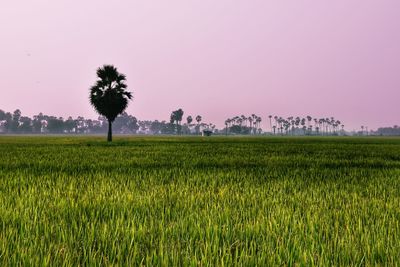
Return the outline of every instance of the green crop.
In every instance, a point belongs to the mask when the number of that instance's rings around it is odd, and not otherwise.
[[[117,265],[128,266],[277,266],[281,265],[316,266],[396,265],[400,264],[400,138],[265,138],[135,137],[129,138],[117,137],[111,145],[96,137],[2,137],[0,139],[0,265],[101,266]]]

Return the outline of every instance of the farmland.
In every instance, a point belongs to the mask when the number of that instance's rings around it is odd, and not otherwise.
[[[1,136],[0,141],[0,265],[51,265],[56,266],[101,265],[186,265],[198,266],[267,265],[397,265],[400,261],[400,138],[315,138],[211,137],[116,137],[113,143],[106,143],[103,137],[23,137]]]

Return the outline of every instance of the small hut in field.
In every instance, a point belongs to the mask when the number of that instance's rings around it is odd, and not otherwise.
[[[202,131],[202,136],[211,136],[212,135],[212,131],[208,129],[206,129]]]

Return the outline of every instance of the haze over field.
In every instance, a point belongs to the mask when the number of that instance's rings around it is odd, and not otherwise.
[[[91,0],[81,1],[15,0],[2,3],[0,11],[1,61],[0,109],[11,111],[19,107],[23,113],[31,116],[40,112],[63,116],[98,117],[88,103],[88,90],[95,80],[95,69],[104,64],[114,64],[123,73],[127,74],[129,89],[134,92],[134,101],[126,111],[141,119],[169,119],[170,111],[181,108],[191,115],[201,114],[205,120],[222,126],[225,119],[233,115],[255,113],[263,117],[263,128],[266,129],[267,114],[287,116],[297,114],[311,115],[316,117],[333,116],[341,118],[349,130],[365,125],[374,128],[381,126],[399,124],[398,104],[400,97],[400,17],[400,2],[396,0],[336,1],[267,1],[263,0],[245,1],[212,0],[194,1],[119,1]]]

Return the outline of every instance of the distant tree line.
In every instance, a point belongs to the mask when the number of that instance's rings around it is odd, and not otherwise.
[[[314,118],[310,116],[302,117],[288,116],[290,117],[284,118],[283,117],[268,115],[271,131],[273,134],[288,135],[334,135],[345,134],[344,125],[340,120],[336,120],[334,117],[326,118]]]
[[[310,116],[302,117],[288,116],[290,117],[285,118],[278,116],[269,115],[267,124],[269,124],[269,133],[275,135],[336,135],[345,135],[344,126],[340,120],[336,120],[334,117],[328,118],[314,118]],[[229,118],[225,121],[225,126],[224,130],[226,134],[260,134],[264,133],[261,127],[262,118],[254,114],[250,116],[241,115]]]
[[[19,134],[17,133],[26,134],[38,134],[42,133],[57,134],[82,134],[89,133],[94,134],[107,132],[108,121],[105,117],[101,116],[96,120],[86,119],[80,116],[76,118],[69,117],[65,119],[61,117],[51,116],[40,113],[32,117],[22,116],[22,112],[18,109],[11,113],[0,110],[0,132],[2,133]],[[120,133],[135,133],[139,128],[138,122],[136,118],[126,113],[123,113],[115,119],[114,126],[115,132]]]
[[[6,112],[0,109],[0,133],[13,134],[103,134],[108,132],[108,119],[103,116],[99,116],[97,120],[91,119],[87,119],[81,116],[74,118],[70,117],[66,118],[47,115],[40,113],[32,117],[23,116],[20,110],[18,109],[13,112]],[[186,118],[186,123],[182,123],[183,117],[183,109],[172,112],[170,121],[148,120],[140,121],[135,117],[124,112],[120,115],[116,117],[113,123],[113,132],[119,134],[200,134],[204,130],[209,129],[215,132],[215,125],[211,123],[202,123],[202,116],[196,115],[194,123],[191,115]]]
[[[135,134],[198,135],[208,131],[214,134],[227,135],[255,135],[260,134],[283,135],[344,135],[348,134],[357,135],[376,135],[391,136],[400,135],[400,127],[396,125],[392,127],[385,127],[379,128],[375,131],[368,131],[364,125],[361,131],[352,133],[345,132],[344,126],[339,119],[329,118],[295,117],[291,116],[287,118],[272,115],[268,116],[263,130],[261,126],[262,118],[254,114],[248,116],[242,115],[233,117],[225,120],[225,127],[221,129],[217,129],[213,123],[205,123],[201,115],[194,116],[190,115],[185,117],[182,108],[171,112],[170,121],[148,120],[139,120],[135,117],[124,112],[116,118],[113,123],[113,131],[117,134]],[[0,109],[0,133],[7,134],[97,134],[103,134],[107,133],[108,127],[108,121],[104,116],[100,116],[96,119],[87,119],[81,116],[74,118],[71,117],[65,118],[47,115],[40,113],[32,117],[23,116],[19,108],[13,112],[7,112]]]
[[[254,114],[252,114],[252,115],[248,117],[244,115],[236,116],[232,118],[228,118],[225,122],[225,134],[261,134],[262,130],[260,125],[262,121],[261,117],[258,116]]]
[[[211,123],[206,123],[202,122],[203,119],[201,115],[196,116],[194,121],[192,116],[190,115],[189,114],[186,118],[186,122],[182,123],[184,114],[184,112],[181,108],[177,110],[173,111],[170,116],[170,124],[173,125],[173,133],[175,133],[179,135],[182,134],[200,134],[204,132],[202,131],[209,131],[214,133],[218,132],[215,125]]]
[[[400,135],[400,127],[397,125],[392,126],[394,127],[383,127],[379,128],[375,131],[370,132],[372,133],[366,133],[369,134],[373,135],[390,136],[396,136]]]

